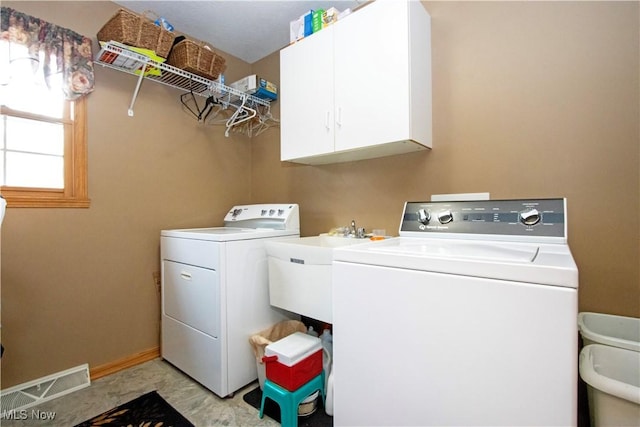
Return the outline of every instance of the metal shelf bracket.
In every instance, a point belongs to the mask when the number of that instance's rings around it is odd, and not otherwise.
[[[135,87],[131,102],[127,113],[129,117],[133,117],[134,116],[134,112],[133,108],[139,92],[142,82],[144,78],[144,73],[140,72],[139,77],[137,81],[136,87]]]

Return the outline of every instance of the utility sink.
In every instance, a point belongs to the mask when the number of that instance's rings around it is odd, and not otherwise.
[[[338,247],[369,242],[370,240],[324,235],[319,236],[270,240],[265,241],[268,260],[270,301],[272,306],[277,307],[324,322],[333,323],[332,312],[332,270],[333,250]]]

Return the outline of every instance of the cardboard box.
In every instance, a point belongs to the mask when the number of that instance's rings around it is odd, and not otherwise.
[[[302,18],[298,18],[290,22],[290,45],[300,40],[304,37],[304,21]]]
[[[315,33],[319,31],[324,27],[323,23],[323,19],[324,9],[318,9],[313,11],[312,18],[312,32]]]
[[[142,69],[143,67],[138,64],[143,61],[132,61],[128,55],[124,57],[120,57],[119,54],[109,51],[105,51],[99,59],[103,62],[115,65],[115,66],[133,71],[137,75],[144,71]],[[132,51],[149,58],[157,63],[164,63],[166,59],[158,56],[153,50],[125,45],[111,41],[112,46],[120,48],[127,51]],[[162,73],[160,69],[149,64],[145,66],[144,75],[146,76],[150,75],[157,76],[161,76]],[[99,43],[102,48],[108,43],[100,41]]]
[[[325,11],[322,16],[323,26],[324,27],[325,27],[334,23],[338,20],[338,16],[340,12],[334,7],[331,7]]]
[[[277,89],[276,85],[257,75],[253,74],[230,84],[230,87],[245,93],[264,99],[277,100]]]
[[[312,20],[313,14],[313,10],[310,10],[310,11],[306,13],[302,16],[304,20],[304,35],[305,37],[311,35],[313,32]]]
[[[309,10],[308,12],[296,19],[290,22],[290,44],[294,43],[313,33],[313,26],[312,21],[314,10]]]

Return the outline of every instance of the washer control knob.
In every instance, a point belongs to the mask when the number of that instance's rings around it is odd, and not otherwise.
[[[278,209],[278,216],[282,216],[284,213],[284,209]]]
[[[527,226],[531,226],[535,225],[540,222],[541,218],[541,214],[536,208],[530,208],[523,211],[519,214],[520,218],[520,222]]]
[[[242,213],[242,209],[238,208],[237,208],[232,211],[232,216],[235,217]]]
[[[269,212],[269,216],[273,216],[275,214],[275,210],[274,209],[270,209]]]
[[[424,209],[420,209],[417,211],[418,221],[419,223],[424,224],[428,224],[431,218],[430,214],[431,213]]]
[[[266,209],[262,209],[261,212],[261,216],[265,216],[267,214],[267,210]]]
[[[449,210],[438,213],[438,219],[441,224],[445,224],[449,223],[453,221],[453,216],[452,211]]]

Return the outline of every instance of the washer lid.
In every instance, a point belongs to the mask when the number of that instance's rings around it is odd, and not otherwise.
[[[461,275],[491,279],[507,280],[574,288],[578,287],[578,271],[567,244],[551,244],[451,239],[400,237],[358,245],[336,248],[333,253],[335,262],[343,262],[422,271]]]
[[[529,263],[533,262],[539,251],[539,246],[535,245],[519,245],[519,247],[506,247],[503,245],[496,245],[474,242],[446,241],[437,241],[437,244],[419,239],[399,241],[397,245],[382,245],[378,247],[372,247],[370,251],[379,252],[386,252],[416,256],[445,257],[451,258],[484,260]]]

